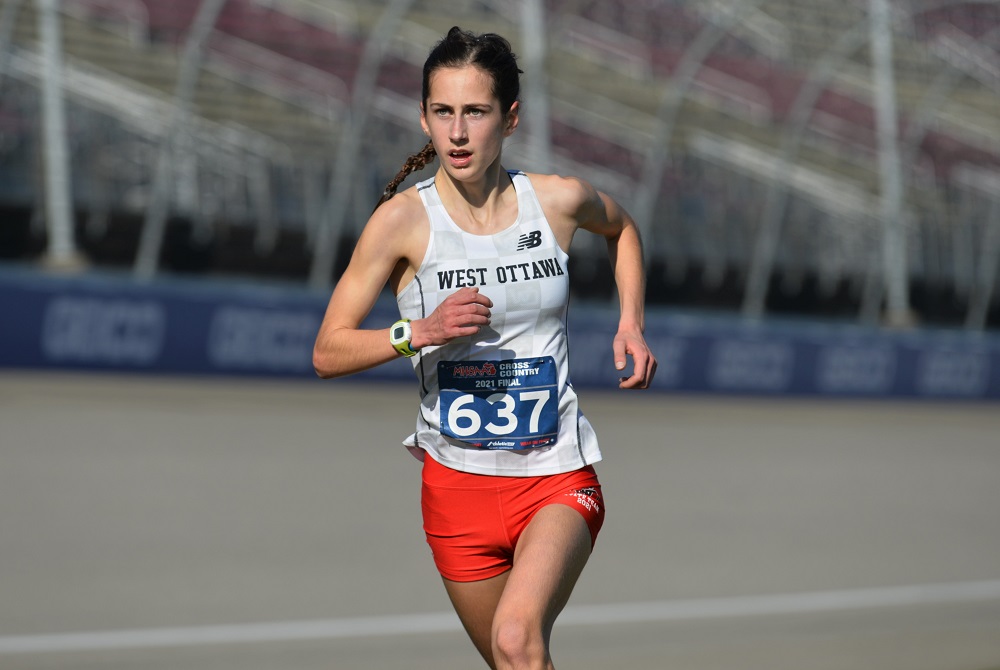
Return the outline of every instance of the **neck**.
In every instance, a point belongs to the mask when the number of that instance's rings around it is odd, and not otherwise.
[[[488,207],[493,200],[508,186],[510,179],[498,160],[487,168],[481,179],[474,181],[466,181],[453,178],[444,168],[439,168],[436,175],[439,191],[442,185],[448,190],[453,191],[456,196],[461,197],[469,207],[476,208]]]
[[[464,221],[478,228],[488,229],[509,224],[507,213],[511,203],[506,194],[513,193],[511,178],[497,161],[487,172],[483,179],[471,183],[454,179],[443,169],[438,170],[436,180],[439,196],[448,211],[456,221]]]

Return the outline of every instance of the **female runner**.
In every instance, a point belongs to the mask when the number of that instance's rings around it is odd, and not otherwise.
[[[420,122],[430,144],[409,159],[386,191],[360,236],[350,262],[334,290],[314,348],[314,366],[321,377],[330,378],[362,371],[401,356],[410,357],[419,382],[420,402],[415,433],[403,442],[423,463],[422,507],[425,533],[448,594],[473,643],[491,668],[553,668],[549,647],[551,631],[589,557],[604,518],[604,502],[593,466],[601,457],[594,431],[579,409],[567,366],[568,250],[578,228],[605,237],[620,299],[620,318],[612,346],[622,389],[648,389],[657,363],[644,340],[644,275],[640,242],[635,223],[615,201],[580,179],[507,170],[501,164],[502,142],[518,128],[520,71],[509,43],[497,34],[472,34],[455,27],[434,48],[424,64]],[[402,319],[380,330],[360,329],[387,281],[396,296]],[[396,187],[411,173],[438,157],[439,166],[434,176],[396,195]]]

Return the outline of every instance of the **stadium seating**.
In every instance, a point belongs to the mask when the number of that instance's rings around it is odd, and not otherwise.
[[[775,161],[788,134],[789,112],[818,60],[848,31],[865,31],[866,3],[816,0],[764,0],[709,52],[689,91],[669,140],[672,159],[663,181],[651,243],[654,255],[675,268],[712,267],[705,282],[747,270],[767,179],[752,189],[754,175],[734,157],[759,154]],[[308,237],[316,225],[296,183],[306,173],[325,179],[350,99],[366,36],[380,16],[383,4],[342,0],[228,0],[210,40],[194,107],[196,116],[233,132],[273,139],[295,158],[272,165],[280,224]],[[553,152],[557,165],[590,178],[626,201],[634,200],[662,98],[693,39],[734,4],[677,0],[547,0]],[[74,64],[149,97],[169,101],[177,82],[178,52],[201,0],[65,0],[66,51]],[[945,245],[957,223],[948,199],[950,174],[963,163],[996,167],[1000,153],[996,91],[968,76],[959,79],[921,145],[917,160],[921,182],[908,192],[912,213],[911,244],[915,277],[940,282],[957,275]],[[502,32],[522,49],[517,11],[476,0],[415,0],[387,53],[378,77],[378,100],[367,131],[374,155],[363,179],[374,191],[395,171],[406,150],[420,140],[412,132],[422,58],[433,41],[452,25]],[[798,169],[875,197],[878,192],[877,148],[867,45],[863,37],[818,100],[793,159]],[[896,80],[902,125],[914,116],[930,81],[949,67],[934,50],[934,40],[944,22],[973,39],[986,39],[1000,24],[997,8],[977,3],[959,3],[910,17],[899,15],[895,36]],[[839,213],[790,181],[791,201],[778,262],[792,273],[841,273],[856,284],[867,270],[866,263],[830,261],[819,240],[842,256],[857,243],[856,223],[844,224]],[[7,137],[30,127],[30,113],[14,104],[3,105],[0,126]],[[24,3],[14,42],[28,50],[37,39],[31,3]],[[729,150],[710,155],[692,149],[691,140],[701,134],[723,138]],[[697,185],[678,176],[692,169],[700,175]],[[8,150],[0,159],[9,164],[22,155]],[[873,218],[865,235],[874,239]]]

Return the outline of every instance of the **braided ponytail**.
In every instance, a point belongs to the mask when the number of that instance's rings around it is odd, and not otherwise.
[[[432,143],[428,142],[419,152],[410,156],[397,174],[387,185],[382,196],[378,202],[374,209],[376,209],[382,204],[394,196],[398,187],[407,176],[416,171],[420,170],[433,161],[436,156],[436,152]]]

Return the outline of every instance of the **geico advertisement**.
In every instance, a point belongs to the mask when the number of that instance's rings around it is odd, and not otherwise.
[[[272,310],[243,307],[221,307],[213,313],[208,331],[207,353],[210,364],[221,369],[305,372],[312,370],[312,351],[320,323],[319,317],[311,312]]]
[[[49,301],[42,320],[41,345],[43,356],[52,362],[65,363],[146,366],[153,365],[159,358],[165,345],[167,318],[164,307],[160,303],[150,300],[111,299],[103,298],[58,296]]]
[[[277,299],[272,293],[258,303],[216,292],[171,290],[108,293],[77,290],[53,291],[43,282],[4,281],[0,274],[0,365],[188,372],[312,376],[312,351],[325,306],[321,300]],[[653,317],[647,324],[646,336],[660,363],[653,388],[677,391],[879,397],[1000,398],[1000,338],[926,332],[829,334],[803,333],[777,325],[757,328],[749,335],[736,318],[727,323]],[[602,310],[591,317],[584,310],[570,326],[571,380],[580,386],[614,387],[620,374],[613,367],[614,324]],[[403,361],[361,374],[383,378],[412,378],[412,367]],[[391,322],[396,313],[394,305],[381,307],[363,327],[374,327]]]
[[[82,296],[56,296],[49,300],[44,310],[41,327],[41,351],[45,360],[55,364],[174,369],[213,368],[220,370],[301,373],[310,372],[312,348],[320,322],[319,315],[311,311],[217,305],[206,317],[204,313],[186,313],[154,299],[109,298]],[[182,338],[200,343],[193,356],[182,354],[173,347]]]

